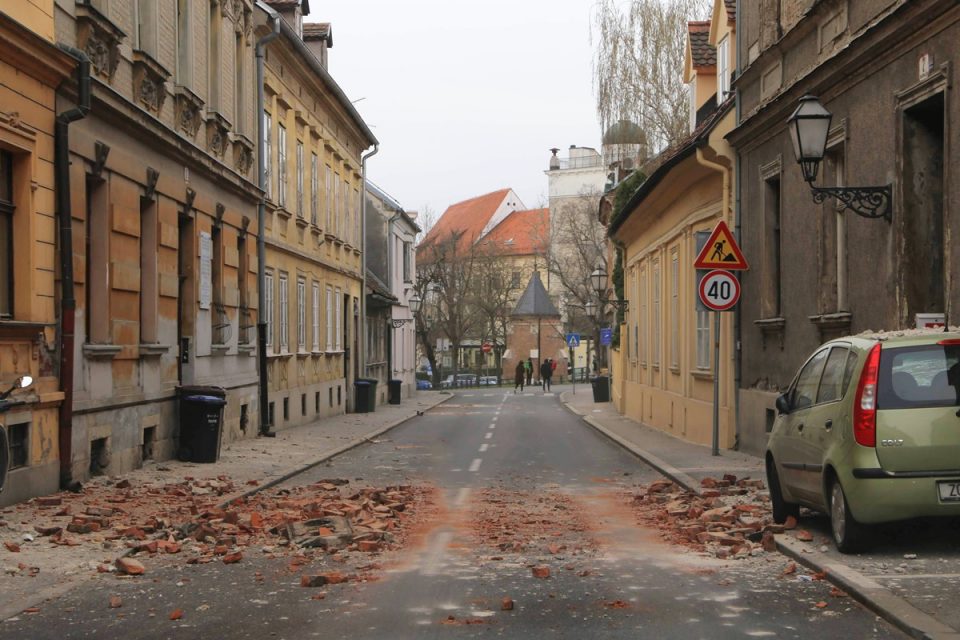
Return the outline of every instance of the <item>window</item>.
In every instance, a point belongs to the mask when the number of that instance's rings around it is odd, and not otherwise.
[[[326,230],[328,234],[333,232],[332,220],[333,210],[333,174],[330,165],[325,165],[326,208]]]
[[[521,272],[516,270],[512,271],[511,278],[511,287],[519,287],[521,284]]]
[[[318,202],[319,180],[318,157],[316,153],[311,153],[311,201],[310,205],[311,213],[311,222],[314,226],[318,224]]]
[[[630,312],[633,328],[632,352],[628,352],[635,361],[639,356],[639,334],[637,305],[639,302],[639,282],[640,270],[635,266],[631,269],[632,289],[632,298],[635,302],[634,307]]]
[[[341,352],[343,347],[342,340],[342,296],[341,291],[338,287],[335,291],[335,303],[336,307],[335,312],[335,332],[336,350]]]
[[[791,393],[790,402],[791,408],[795,410],[807,408],[815,403],[821,376],[829,349],[823,349],[813,356],[803,368],[798,376],[795,386]]]
[[[729,38],[725,37],[718,43],[716,52],[717,58],[717,100],[718,104],[722,103],[725,99],[731,88],[731,73],[729,61],[730,56],[729,51]]]
[[[312,348],[315,352],[321,350],[320,339],[320,283],[314,282],[312,286]]]
[[[696,368],[700,370],[709,370],[711,364],[710,345],[710,313],[706,310],[697,309],[696,314]]]
[[[288,352],[288,347],[289,318],[288,295],[288,276],[282,272],[279,277],[279,348],[281,352]]]
[[[296,195],[297,199],[296,206],[297,216],[302,219],[304,216],[304,195],[303,190],[304,174],[303,151],[303,142],[298,139],[296,149]]]
[[[403,279],[405,283],[411,282],[412,274],[412,258],[411,243],[408,241],[403,241]]]
[[[192,42],[190,26],[191,22],[191,16],[190,12],[191,0],[177,0],[177,22],[175,75],[177,84],[189,87],[192,83],[192,66],[191,46]]]
[[[303,278],[297,278],[297,346],[298,352],[304,352],[306,348],[306,285]]]
[[[278,204],[281,208],[286,206],[287,187],[286,164],[287,159],[286,152],[286,146],[287,142],[286,129],[282,124],[278,124]]]
[[[640,311],[638,320],[639,334],[637,342],[638,344],[639,357],[641,364],[646,365],[646,340],[648,336],[646,332],[647,304],[646,270],[641,267],[639,279],[639,284],[640,292],[639,296],[640,304]]]
[[[341,237],[341,210],[340,206],[341,196],[341,179],[339,174],[334,174],[334,215],[334,227],[333,232],[337,237]]]
[[[158,343],[157,323],[158,315],[158,232],[157,206],[155,201],[141,198],[140,203],[141,234],[140,243],[140,344]]]
[[[265,178],[264,182],[265,194],[268,199],[272,199],[273,195],[272,182],[273,178],[272,163],[272,118],[269,112],[265,111],[263,115],[264,121],[264,147],[267,158],[265,164]]]
[[[354,221],[353,231],[355,240],[354,244],[358,246],[362,240],[361,236],[362,202],[359,189],[354,189],[353,193],[354,199],[353,203]]]
[[[679,267],[678,254],[675,250],[672,255],[671,264],[671,308],[670,313],[671,335],[671,353],[670,362],[672,368],[679,368],[679,325],[680,325],[678,292],[679,288]]]
[[[334,326],[333,311],[334,313],[333,291],[332,287],[328,285],[326,288],[326,351],[329,352],[333,351],[334,343],[333,332],[334,334]]]
[[[272,271],[266,271],[264,278],[264,299],[265,309],[263,310],[266,327],[267,345],[269,351],[273,351],[273,346],[275,342],[273,338],[274,334],[274,279]]]
[[[207,62],[209,91],[208,98],[208,107],[217,112],[221,106],[220,96],[221,66],[220,44],[221,38],[221,21],[220,4],[219,0],[213,0],[209,4],[208,58]]]
[[[235,56],[234,60],[235,72],[234,101],[234,113],[235,129],[239,134],[245,131],[244,110],[246,96],[245,81],[245,46],[243,36],[240,32],[235,34]]]
[[[249,269],[249,256],[247,252],[247,241],[245,231],[238,234],[237,239],[237,250],[238,256],[237,279],[238,300],[240,308],[238,324],[239,329],[238,344],[248,344],[250,340],[249,335],[250,323],[247,281]]]
[[[839,400],[843,397],[845,389],[843,385],[848,350],[842,347],[834,347],[829,353],[817,396],[817,404]]]
[[[13,469],[27,466],[28,460],[28,441],[29,423],[11,424],[7,429],[9,436],[9,468]]]
[[[0,150],[0,318],[9,318],[13,316],[13,253],[14,249],[13,238],[13,216],[14,212],[13,179],[13,156],[8,152]]]
[[[764,318],[782,317],[782,285],[781,262],[781,196],[779,172],[773,177],[767,178],[764,182],[764,199],[765,253],[767,257],[764,274],[763,306]]]
[[[86,300],[87,342],[95,344],[109,344],[111,340],[111,322],[109,314],[111,287],[109,270],[110,242],[109,206],[108,197],[109,185],[104,181],[91,178],[87,182],[86,263]]]
[[[660,314],[660,272],[659,263],[654,263],[652,276],[653,280],[652,285],[653,294],[652,307],[652,313],[653,335],[651,343],[652,349],[652,362],[656,367],[660,362],[660,325],[661,321]]]
[[[134,49],[144,51],[157,58],[157,3],[152,0],[136,0],[133,5],[135,28],[133,36],[134,44]]]

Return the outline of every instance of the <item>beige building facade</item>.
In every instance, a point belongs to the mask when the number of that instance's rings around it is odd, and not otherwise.
[[[265,67],[264,143],[267,149],[265,294],[267,330],[268,413],[270,426],[280,429],[353,410],[353,380],[362,377],[360,359],[363,282],[361,210],[363,188],[362,153],[377,141],[324,66],[326,43],[310,25],[301,25],[307,3],[274,2],[281,14],[281,35],[267,45]]]
[[[256,434],[258,414],[255,359],[256,255],[255,115],[253,1],[198,2],[181,0],[56,0],[55,13],[56,40],[85,52],[92,62],[93,94],[90,114],[70,127],[70,203],[73,232],[72,244],[60,249],[71,253],[77,305],[73,371],[70,467],[75,481],[101,472],[120,473],[140,466],[145,460],[169,458],[177,453],[180,430],[176,398],[180,385],[217,385],[226,389],[224,442]]]

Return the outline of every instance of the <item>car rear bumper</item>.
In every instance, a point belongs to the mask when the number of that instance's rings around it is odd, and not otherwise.
[[[880,469],[854,468],[847,478],[841,479],[852,513],[858,521],[869,524],[932,516],[960,516],[960,502],[941,502],[938,492],[938,481],[951,480],[960,480],[960,472],[939,472],[934,475],[926,474],[888,473]]]

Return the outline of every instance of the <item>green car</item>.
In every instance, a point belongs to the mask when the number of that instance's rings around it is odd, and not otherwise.
[[[864,525],[930,516],[960,516],[960,334],[928,331],[908,331],[882,334],[861,334],[824,343],[801,367],[786,393],[777,398],[777,416],[767,445],[766,467],[774,520],[781,524],[789,515],[797,516],[801,505],[830,515],[833,537],[840,552],[848,553],[859,548],[864,539]]]

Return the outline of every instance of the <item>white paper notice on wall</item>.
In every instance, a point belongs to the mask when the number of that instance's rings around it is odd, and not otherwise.
[[[199,305],[200,309],[209,310],[212,298],[212,239],[210,234],[206,232],[200,232],[199,236],[200,240],[200,266],[199,271],[200,275],[199,288]]]

